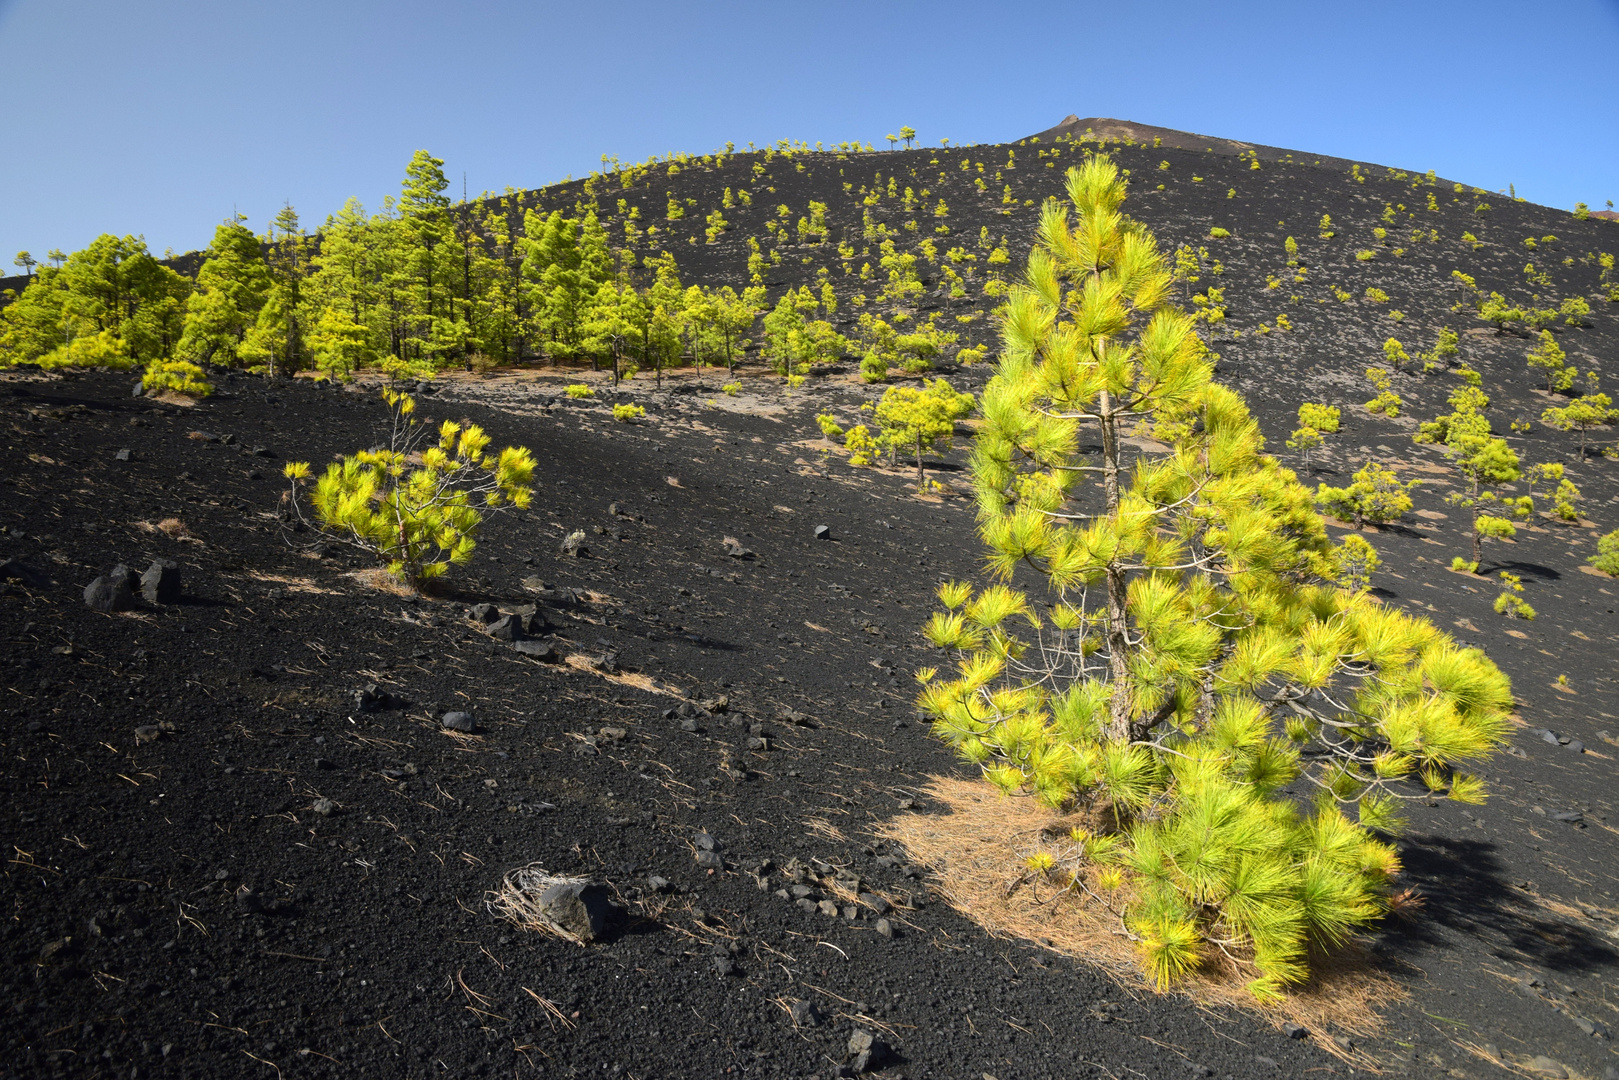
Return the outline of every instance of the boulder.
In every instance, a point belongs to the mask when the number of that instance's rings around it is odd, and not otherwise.
[[[441,725],[448,730],[469,734],[476,731],[476,723],[471,714],[463,711],[452,711],[444,714],[441,720]]]
[[[85,604],[95,610],[110,612],[126,610],[134,606],[133,574],[126,565],[119,564],[109,574],[98,577],[85,588],[83,595]]]
[[[173,560],[164,558],[155,558],[140,578],[140,591],[143,598],[152,603],[172,603],[178,600],[181,594],[181,571],[178,563]]]
[[[554,647],[547,643],[528,639],[520,639],[513,642],[513,647],[517,652],[535,659],[548,662],[555,662],[561,659],[560,655]]]

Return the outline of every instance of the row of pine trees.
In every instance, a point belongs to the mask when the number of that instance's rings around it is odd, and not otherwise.
[[[514,194],[451,205],[442,160],[417,150],[406,171],[400,195],[371,215],[353,198],[312,235],[288,205],[259,236],[239,216],[219,224],[195,282],[151,255],[141,237],[104,235],[71,256],[55,252],[0,315],[0,363],[149,368],[183,362],[285,373],[314,369],[339,379],[372,365],[400,374],[424,374],[452,366],[508,363],[538,356],[590,360],[618,371],[627,364],[660,370],[684,360],[730,365],[763,305],[763,288],[683,288],[672,255],[612,250],[591,206],[576,206],[574,216],[523,209]]]

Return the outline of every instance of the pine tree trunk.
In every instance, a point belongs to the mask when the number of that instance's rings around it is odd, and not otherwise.
[[[1106,568],[1107,604],[1107,634],[1112,691],[1107,736],[1113,740],[1131,739],[1131,692],[1127,660],[1128,646],[1127,625],[1127,583],[1124,569],[1115,558]],[[1103,471],[1106,512],[1117,530],[1120,499],[1119,480],[1119,451],[1115,417],[1109,392],[1105,389],[1100,393],[1099,410],[1103,449]]]

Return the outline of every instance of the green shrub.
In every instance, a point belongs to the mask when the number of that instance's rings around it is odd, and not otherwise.
[[[1065,888],[1107,895],[1154,983],[1171,986],[1206,961],[1240,971],[1257,999],[1272,1000],[1307,977],[1312,950],[1331,950],[1382,915],[1398,859],[1371,830],[1395,830],[1412,781],[1461,801],[1479,801],[1483,786],[1454,766],[1489,754],[1505,739],[1512,702],[1509,681],[1480,651],[1460,648],[1434,625],[1325,580],[1343,570],[1302,485],[1263,451],[1258,426],[1237,393],[1211,382],[1212,362],[1189,317],[1165,305],[1173,282],[1149,232],[1118,212],[1125,193],[1112,161],[1098,154],[1067,174],[1071,206],[1046,203],[1027,280],[1008,297],[1000,368],[984,393],[983,424],[971,461],[987,567],[999,583],[943,585],[926,638],[953,655],[949,674],[924,668],[919,705],[937,734],[1006,794],[1026,794],[1087,821],[1043,869]],[[1168,456],[1122,454],[1109,434],[1140,423],[1178,430]],[[1031,569],[1046,578],[1037,603],[1004,582]],[[1095,474],[1075,474],[1078,444],[1102,443]],[[1283,789],[1306,773],[1320,793],[1307,807]],[[1137,363],[1115,363],[1128,348]]]
[[[186,360],[153,360],[146,368],[142,378],[142,389],[149,394],[171,392],[199,397],[212,394],[213,386],[206,381],[205,372],[198,366]]]
[[[421,583],[441,576],[451,564],[463,564],[471,558],[477,533],[488,512],[529,506],[534,460],[526,448],[508,447],[495,454],[487,453],[490,437],[475,424],[464,427],[446,420],[435,433],[414,419],[415,400],[388,388],[382,394],[390,409],[391,427],[387,448],[360,451],[328,466],[308,497],[317,527],[325,534],[385,559],[389,572],[406,582]],[[292,513],[305,522],[299,495],[312,473],[308,462],[290,462],[283,470],[292,487],[286,498]]]
[[[919,490],[925,485],[923,454],[926,449],[940,450],[948,446],[952,440],[955,422],[971,413],[976,404],[973,394],[955,392],[944,378],[924,382],[923,387],[894,386],[886,390],[876,409],[876,418],[885,444],[895,451],[902,448],[914,452]]]
[[[613,404],[613,417],[615,421],[628,423],[645,418],[646,412],[644,407],[636,404],[628,403]]]
[[[1222,227],[1214,227],[1210,229],[1209,235],[1211,239],[1220,239],[1229,238],[1231,234],[1228,230]]]
[[[1392,388],[1391,375],[1384,368],[1370,367],[1365,372],[1368,379],[1378,392],[1376,397],[1364,403],[1364,407],[1370,412],[1382,414],[1390,418],[1398,417],[1403,401]]]
[[[1619,577],[1619,529],[1605,535],[1598,540],[1597,553],[1589,559],[1590,565],[1609,575]]]
[[[1417,480],[1402,483],[1391,469],[1375,461],[1367,461],[1352,477],[1352,483],[1347,488],[1334,488],[1324,484],[1319,486],[1313,498],[1317,506],[1341,520],[1350,521],[1357,527],[1369,523],[1379,524],[1396,521],[1411,509],[1412,501],[1408,492],[1422,482]]]
[[[1496,613],[1531,621],[1536,617],[1536,611],[1521,596],[1524,590],[1520,576],[1502,570],[1499,574],[1505,589],[1495,600],[1493,606]]]
[[[91,368],[96,367],[125,370],[135,366],[135,360],[128,352],[125,341],[110,330],[104,330],[79,337],[40,356],[36,362],[46,369],[69,367]]]
[[[593,397],[594,393],[591,387],[586,384],[571,384],[566,387],[565,392],[569,398],[578,399]]]
[[[874,352],[869,352],[862,359],[860,370],[862,380],[868,383],[882,382],[887,380],[889,373],[889,363],[884,357]]]
[[[735,396],[741,391],[741,384],[738,382],[732,382],[722,385],[721,390],[728,396]]]

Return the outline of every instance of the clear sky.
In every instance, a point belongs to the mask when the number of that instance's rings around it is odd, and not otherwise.
[[[1425,171],[1562,207],[1619,201],[1619,0],[1310,3],[1210,2],[971,2],[682,3],[677,0],[554,3],[549,0],[0,0],[0,274],[16,250],[78,249],[101,231],[144,234],[153,251],[205,247],[216,222],[240,210],[257,229],[287,200],[314,226],[352,195],[371,207],[396,189],[412,151],[426,147],[472,190],[535,187],[596,168],[603,152],[634,161],[654,153],[789,139],[873,142],[909,123],[925,142],[999,142],[1035,133],[1070,113],[1123,119]]]

